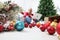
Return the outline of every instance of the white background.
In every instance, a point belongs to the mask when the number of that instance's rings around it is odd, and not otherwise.
[[[46,32],[41,32],[40,29],[39,29],[35,27],[31,29],[29,28],[26,29],[26,27],[23,31],[19,32],[16,31],[12,32],[6,32],[0,33],[0,40],[58,40],[57,36],[55,35],[57,34],[52,35],[48,35],[48,33]],[[37,7],[39,3],[39,0],[12,0],[12,2],[14,2],[18,4],[20,6],[26,11],[30,8],[33,8],[33,12],[36,12],[37,11]],[[60,1],[60,0],[53,0],[53,1],[55,5],[56,10],[58,8],[60,8],[60,3],[59,5]],[[6,0],[0,0],[1,2],[8,1]],[[58,15],[60,11],[58,9],[57,11]]]

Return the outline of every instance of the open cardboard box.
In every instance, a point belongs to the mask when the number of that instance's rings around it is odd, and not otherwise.
[[[37,13],[36,12],[32,18],[34,18],[38,20],[41,18],[42,14]]]

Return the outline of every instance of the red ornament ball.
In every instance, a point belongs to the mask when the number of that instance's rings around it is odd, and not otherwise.
[[[10,24],[8,28],[8,31],[10,31],[14,30],[14,25],[12,24]]]
[[[32,28],[32,24],[29,24],[29,28]]]
[[[39,28],[40,27],[40,23],[39,22],[35,25]]]
[[[3,25],[0,25],[0,32],[3,32],[4,28]]]
[[[46,31],[45,30],[45,29],[44,25],[42,25],[39,27],[42,32]]]
[[[32,23],[31,23],[34,28],[36,25],[36,23],[34,22]]]
[[[28,23],[26,21],[24,24],[25,28],[29,27],[28,26]]]
[[[49,26],[47,29],[47,32],[51,35],[53,35],[55,32],[55,28],[53,26]]]
[[[56,28],[57,34],[60,35],[60,22],[59,22]]]
[[[44,26],[46,29],[49,27],[51,22],[49,21],[45,23]]]

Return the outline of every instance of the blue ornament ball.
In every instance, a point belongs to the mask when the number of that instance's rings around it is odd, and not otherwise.
[[[29,24],[30,24],[32,19],[28,16],[26,16],[25,21],[26,22]]]
[[[24,28],[24,22],[20,21],[17,21],[15,25],[15,29],[18,31],[22,31]]]

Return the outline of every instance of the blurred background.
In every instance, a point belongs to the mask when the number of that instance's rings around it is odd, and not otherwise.
[[[35,12],[36,12],[39,4],[39,0],[11,0],[11,1],[16,3],[21,7],[25,10],[23,11],[26,11],[30,8],[32,8],[34,13]],[[53,0],[55,8],[56,9],[58,14],[60,14],[60,0]],[[7,0],[0,0],[0,2],[9,1]]]

